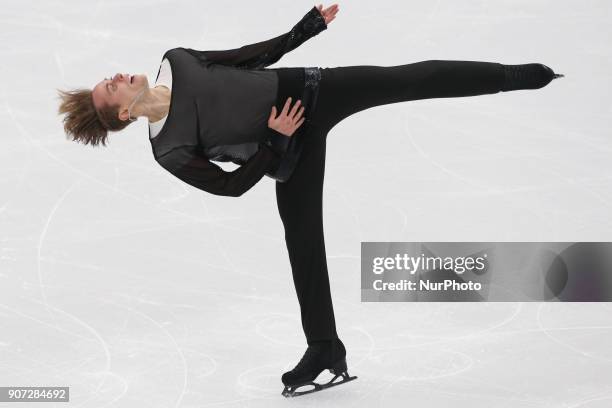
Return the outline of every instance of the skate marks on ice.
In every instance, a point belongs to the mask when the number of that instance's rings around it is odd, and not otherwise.
[[[593,308],[592,304],[586,303],[542,303],[537,307],[536,318],[538,326],[537,330],[542,332],[549,339],[574,355],[587,358],[598,363],[612,363],[612,349],[608,347],[602,347],[597,345],[599,338],[612,336],[612,326],[610,318],[603,318],[597,314],[589,316],[588,310]],[[563,311],[563,325],[554,321],[559,319],[560,311]],[[566,322],[574,320],[574,324],[570,325]],[[612,313],[612,306],[608,303],[607,305]]]

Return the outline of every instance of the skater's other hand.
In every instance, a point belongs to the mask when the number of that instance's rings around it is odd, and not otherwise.
[[[321,14],[325,21],[326,25],[327,25],[332,21],[334,20],[336,14],[339,10],[338,4],[334,4],[326,9],[322,9],[322,4],[320,4],[317,8],[320,14]]]
[[[297,128],[302,124],[305,119],[302,115],[305,107],[301,106],[301,101],[297,100],[290,112],[289,109],[292,97],[289,97],[286,102],[279,116],[276,118],[276,107],[273,106],[268,122],[268,127],[269,127],[289,137],[291,137]]]

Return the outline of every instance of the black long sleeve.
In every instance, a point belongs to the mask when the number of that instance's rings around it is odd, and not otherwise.
[[[266,67],[278,61],[285,54],[296,48],[306,41],[327,28],[325,21],[317,8],[313,7],[289,32],[265,41],[243,46],[239,48],[228,50],[216,50],[202,51],[186,48],[185,49],[204,63],[213,63],[232,66],[239,68],[254,69]]]
[[[184,146],[176,148],[164,155],[157,158],[159,164],[179,179],[197,188],[215,195],[238,197],[253,187],[267,172],[276,170],[280,163],[281,157],[273,148],[264,143],[260,143],[258,151],[236,170],[227,172],[217,165],[211,162],[201,151],[198,146]]]

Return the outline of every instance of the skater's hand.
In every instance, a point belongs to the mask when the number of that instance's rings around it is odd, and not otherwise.
[[[334,21],[335,16],[339,9],[338,4],[334,4],[331,6],[323,10],[322,8],[322,4],[320,4],[317,8],[324,19],[327,26],[333,19]]]
[[[302,101],[298,100],[293,107],[290,112],[288,112],[292,97],[289,97],[286,102],[283,109],[278,117],[276,117],[276,107],[273,106],[268,122],[268,127],[269,127],[289,137],[291,137],[295,131],[303,122],[305,118],[301,117],[304,111],[304,106],[299,107]]]

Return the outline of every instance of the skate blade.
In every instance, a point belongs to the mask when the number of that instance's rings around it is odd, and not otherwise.
[[[338,385],[351,381],[359,377],[356,376],[349,376],[347,372],[335,375],[329,382],[322,384],[312,382],[308,382],[292,386],[285,386],[285,387],[281,394],[286,397],[294,397],[319,391]],[[313,386],[314,388],[308,390],[302,391],[297,391],[297,389],[306,386]],[[338,377],[342,377],[341,381],[334,382]]]

